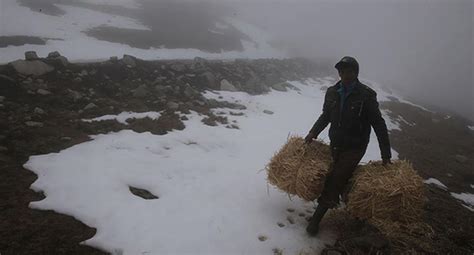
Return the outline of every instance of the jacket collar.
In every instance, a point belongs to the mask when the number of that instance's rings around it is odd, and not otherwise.
[[[358,93],[360,92],[361,84],[357,77],[355,83],[355,84],[353,89],[351,93],[351,94]],[[340,80],[336,83],[335,89],[336,89],[337,92],[340,88],[341,90],[342,82]]]

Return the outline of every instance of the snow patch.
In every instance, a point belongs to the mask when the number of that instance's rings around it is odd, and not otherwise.
[[[438,180],[434,178],[430,178],[428,179],[424,181],[422,181],[426,184],[432,184],[437,186],[445,190],[449,189],[444,184]]]
[[[467,205],[472,209],[474,209],[474,194],[468,193],[455,193],[451,192],[450,194],[455,198],[463,202]]]
[[[118,122],[123,124],[128,125],[127,119],[138,119],[149,118],[154,120],[159,118],[162,115],[158,112],[144,112],[140,113],[130,112],[123,112],[117,115],[106,115],[98,117],[91,119],[82,119],[82,121],[87,122],[101,121],[108,120],[114,120],[114,119]]]
[[[205,92],[204,97],[239,103],[247,107],[240,116],[228,115],[229,121],[236,121],[240,129],[229,129],[222,126],[211,127],[202,123],[203,116],[193,111],[187,117],[184,130],[175,130],[165,135],[154,135],[150,133],[137,133],[130,130],[93,136],[91,141],[76,145],[60,152],[31,157],[24,166],[40,176],[32,185],[31,189],[44,191],[46,198],[29,204],[32,208],[55,211],[70,215],[97,229],[96,235],[83,243],[109,251],[120,251],[124,254],[271,254],[273,249],[280,248],[286,254],[319,253],[326,244],[334,242],[335,234],[330,226],[322,227],[317,239],[307,236],[305,230],[308,221],[298,215],[312,209],[314,203],[306,203],[297,198],[290,200],[286,194],[267,184],[266,173],[262,170],[276,151],[285,143],[289,134],[305,135],[321,112],[325,92],[320,89],[327,79],[321,81],[289,82],[301,91],[291,90],[287,92],[272,91],[265,95],[252,95],[242,92]],[[375,135],[372,133],[370,143],[363,161],[380,159],[380,153]],[[143,200],[130,193],[129,186],[145,189],[160,197],[155,200]],[[319,137],[329,143],[327,129]],[[294,225],[287,221],[289,215],[294,219]],[[271,110],[274,114],[265,114],[262,110]],[[268,238],[264,241],[258,240],[261,235]],[[287,208],[296,209],[295,213],[288,212]],[[120,114],[112,117],[121,121]],[[277,223],[284,223],[283,228]]]

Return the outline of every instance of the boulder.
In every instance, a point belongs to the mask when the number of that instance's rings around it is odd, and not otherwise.
[[[16,83],[14,79],[8,76],[0,74],[0,84],[4,85],[5,84],[10,85],[14,85]]]
[[[25,124],[26,126],[31,127],[43,127],[43,123],[39,122],[31,121],[26,121]]]
[[[17,60],[10,63],[10,64],[16,71],[17,72],[24,75],[32,75],[39,76],[45,74],[54,70],[54,67],[51,66],[41,61],[36,60],[30,61],[21,60]]]
[[[175,102],[170,101],[170,102],[167,103],[166,107],[170,110],[174,111],[178,109],[179,108],[179,104]]]
[[[218,89],[217,86],[217,80],[214,74],[210,72],[206,72],[200,75],[200,76],[205,84],[204,83],[204,87],[210,87],[208,88]]]
[[[284,92],[288,90],[287,89],[288,84],[285,82],[281,82],[283,83],[277,83],[270,86],[275,90]]]
[[[136,58],[130,55],[127,55],[125,54],[122,59],[122,62],[128,66],[135,67],[136,65]]]
[[[54,52],[50,52],[47,57],[48,58],[57,58],[61,56],[59,52],[57,51],[52,51]]]
[[[230,91],[234,92],[237,91],[236,87],[229,82],[225,79],[223,79],[220,83],[220,90],[226,91]]]
[[[51,93],[50,91],[43,89],[38,89],[36,92],[37,94],[42,95],[50,95]]]
[[[141,85],[136,89],[134,90],[133,95],[134,97],[141,98],[145,97],[149,95],[149,93],[148,89],[146,85]]]
[[[113,56],[109,58],[109,61],[113,62],[117,62],[118,61],[118,57],[117,56]]]
[[[90,103],[84,107],[84,110],[87,110],[85,111],[90,110],[96,108],[97,108],[97,104],[96,106],[94,103]]]
[[[34,51],[27,51],[23,54],[25,55],[25,60],[29,61],[32,60],[37,60],[40,58],[36,55],[38,54]]]
[[[178,63],[174,63],[176,64],[172,64],[170,67],[171,70],[178,72],[182,72],[186,70],[186,66],[184,64]]]
[[[35,107],[34,112],[36,114],[41,115],[45,114],[45,111],[42,109],[38,107]]]

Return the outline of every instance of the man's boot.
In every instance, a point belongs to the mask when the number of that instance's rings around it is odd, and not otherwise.
[[[319,230],[319,224],[321,220],[329,208],[318,205],[306,229],[307,233],[311,236],[316,236]]]

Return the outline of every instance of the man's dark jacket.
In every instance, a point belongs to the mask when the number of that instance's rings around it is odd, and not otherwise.
[[[386,125],[384,120],[381,115],[376,97],[376,92],[364,84],[357,80],[354,88],[351,93],[347,96],[342,106],[341,103],[341,97],[338,91],[342,85],[340,82],[328,88],[325,97],[322,113],[310,131],[314,136],[318,136],[323,129],[331,122],[329,133],[331,148],[335,151],[341,151],[355,149],[360,149],[365,151],[369,142],[371,126],[374,128],[378,140],[382,158],[387,159],[391,158],[390,144]]]

